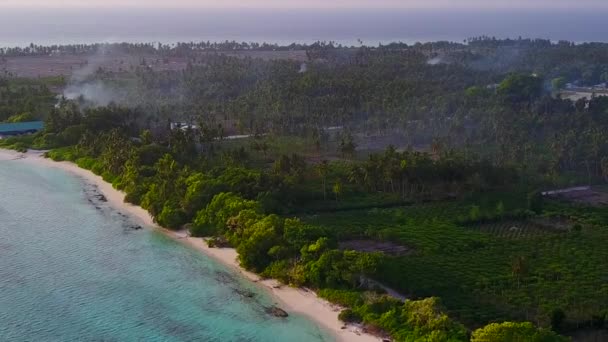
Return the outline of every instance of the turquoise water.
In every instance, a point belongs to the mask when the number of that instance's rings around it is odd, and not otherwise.
[[[265,307],[274,303],[270,295],[225,267],[191,249],[152,230],[134,230],[137,223],[97,199],[94,187],[58,169],[34,167],[22,161],[0,161],[0,341],[330,341],[330,337],[312,322],[294,314],[286,319],[274,318],[265,313]],[[255,294],[253,298],[244,294],[249,291]]]

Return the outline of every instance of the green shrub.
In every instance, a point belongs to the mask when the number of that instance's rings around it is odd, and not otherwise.
[[[27,152],[28,148],[28,147],[25,143],[21,142],[17,142],[11,146],[11,148],[19,152],[23,153]]]
[[[193,225],[194,232],[198,234],[211,234],[209,235],[195,235],[198,236],[210,236],[222,231],[226,228],[226,224],[229,218],[237,216],[241,211],[249,209],[254,210],[258,210],[259,204],[255,201],[246,200],[236,194],[230,193],[221,193],[213,197],[213,198],[206,208],[199,211],[196,215]]]
[[[9,123],[14,123],[27,122],[36,121],[37,118],[31,113],[30,112],[27,112],[23,113],[11,116],[5,121]]]
[[[167,202],[160,213],[156,218],[156,221],[163,227],[176,230],[181,228],[185,223],[185,216],[183,212],[175,203]]]
[[[363,320],[361,316],[357,313],[351,309],[346,309],[341,312],[338,317],[340,320],[346,323],[361,323]]]
[[[81,168],[89,170],[91,170],[96,162],[96,160],[92,158],[88,157],[84,157],[76,160],[76,164]]]
[[[114,183],[114,182],[117,177],[117,176],[113,174],[108,171],[104,171],[101,175],[101,176],[103,179],[105,181],[109,183]]]
[[[348,307],[354,307],[362,305],[364,302],[362,292],[350,290],[342,290],[326,288],[319,290],[318,295],[323,298],[333,303]]]
[[[561,331],[563,327],[563,324],[566,318],[566,315],[562,309],[554,309],[551,314],[551,328],[555,331]]]
[[[59,148],[66,145],[60,136],[54,133],[40,133],[37,137],[33,142],[33,148],[40,149],[52,149]]]
[[[552,331],[549,330],[536,328],[532,323],[526,322],[519,323],[509,322],[504,322],[502,323],[493,323],[488,325],[473,332],[471,339],[471,342],[486,342],[490,341],[495,342],[510,342],[515,341],[538,342],[563,342],[568,341],[568,339],[558,335]]]
[[[271,263],[261,274],[263,277],[276,279],[280,281],[285,284],[289,284],[291,281],[290,277],[291,269],[291,264],[289,260],[281,260]]]
[[[69,146],[78,144],[86,129],[85,125],[76,125],[68,127],[63,131],[59,134],[58,139],[55,140],[55,144],[56,143]]]
[[[125,196],[124,201],[126,203],[130,203],[136,205],[140,205],[142,196],[145,194],[145,190],[144,192],[132,191],[134,192],[127,192]]]
[[[528,206],[528,210],[529,210],[537,214],[541,214],[543,210],[544,201],[541,193],[536,191],[537,192],[532,192],[528,194],[527,198]]]
[[[104,173],[104,169],[103,164],[98,161],[97,161],[92,165],[91,170],[91,171],[97,175],[101,175],[100,176]]]
[[[194,237],[210,237],[214,236],[218,233],[218,229],[214,226],[210,224],[204,223],[206,224],[193,224],[190,228],[190,234]]]

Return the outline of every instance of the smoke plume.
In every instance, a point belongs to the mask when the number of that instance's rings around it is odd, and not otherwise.
[[[108,46],[101,46],[96,54],[87,58],[87,62],[79,69],[73,71],[69,82],[63,92],[63,97],[69,100],[74,100],[80,102],[80,104],[86,107],[106,106],[111,103],[127,105],[128,98],[125,91],[107,81],[97,79],[97,74],[108,59],[111,58],[112,52]]]

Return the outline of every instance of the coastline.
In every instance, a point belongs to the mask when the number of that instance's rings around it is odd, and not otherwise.
[[[246,278],[260,285],[270,292],[284,310],[305,316],[333,335],[337,341],[364,342],[381,341],[381,338],[362,332],[359,327],[345,324],[337,318],[341,310],[339,306],[332,304],[317,296],[314,292],[282,285],[274,279],[263,279],[256,274],[245,270],[238,263],[236,250],[232,248],[209,248],[203,238],[196,238],[188,236],[185,232],[177,232],[168,230],[157,225],[150,214],[143,208],[124,202],[125,194],[90,171],[79,167],[70,161],[56,162],[50,159],[44,158],[43,153],[38,151],[30,151],[23,153],[10,150],[0,149],[0,160],[16,160],[40,166],[58,168],[83,179],[87,182],[97,186],[99,190],[106,198],[109,205],[137,219],[143,224],[152,228],[201,252],[226,266],[236,270]]]

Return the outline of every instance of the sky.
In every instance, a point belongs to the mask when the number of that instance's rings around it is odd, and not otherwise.
[[[608,8],[608,1],[604,0],[220,0],[88,0],[0,0],[0,7],[9,8],[39,8],[43,7],[60,8],[91,7],[119,8],[124,7],[147,8],[283,8],[287,9],[292,8],[400,8],[456,8],[512,9],[523,8],[548,9],[588,9],[593,8],[604,9]]]

